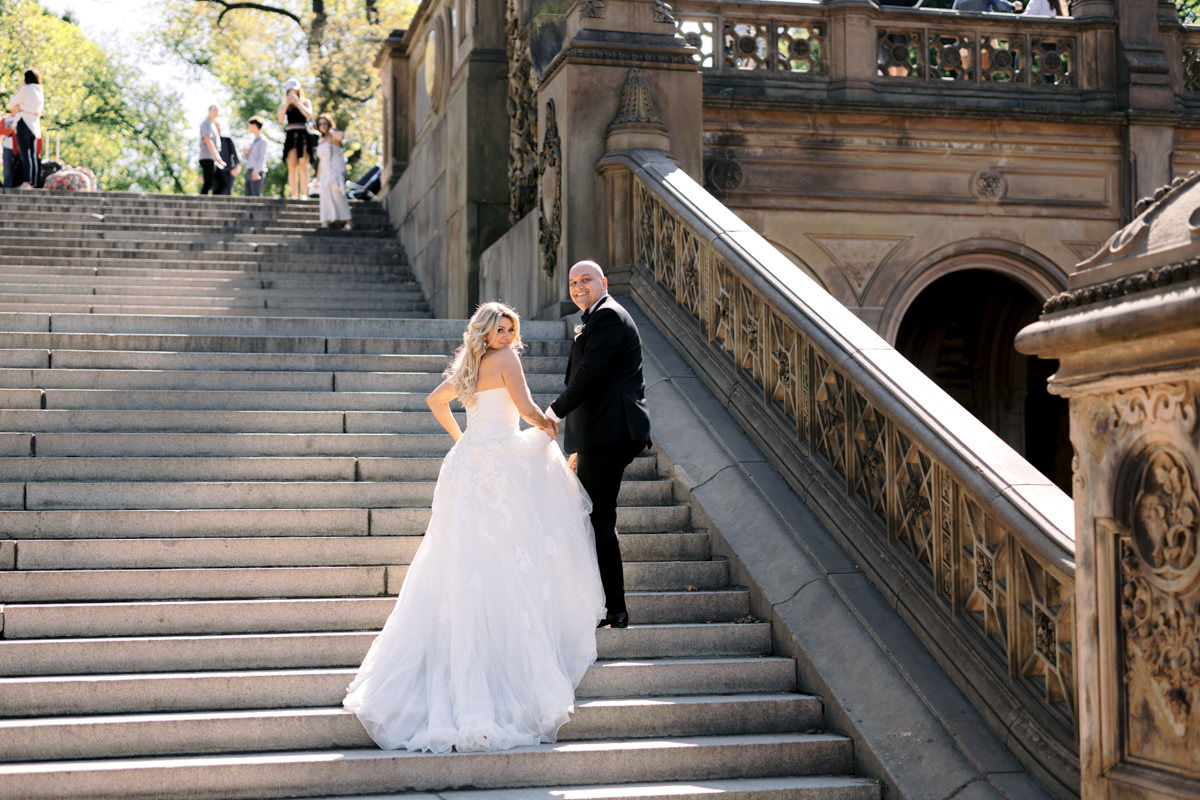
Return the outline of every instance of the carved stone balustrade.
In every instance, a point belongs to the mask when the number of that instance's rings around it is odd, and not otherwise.
[[[1019,335],[1017,348],[1061,361],[1050,390],[1069,398],[1077,539],[1076,630],[1074,634],[1079,684],[1080,747],[1083,797],[1140,800],[1200,796],[1200,430],[1196,426],[1200,394],[1200,174],[1191,173],[1138,204],[1138,216],[1076,270],[1068,290],[1047,302],[1042,318]]]
[[[692,179],[660,150],[612,152],[600,162],[606,176],[623,170],[630,179],[609,185],[630,195],[609,199],[615,217],[623,208],[633,242],[609,252],[610,264],[631,257],[635,298],[734,415],[906,619],[946,670],[1023,763],[1060,797],[1078,797],[1074,566],[1070,499]]]

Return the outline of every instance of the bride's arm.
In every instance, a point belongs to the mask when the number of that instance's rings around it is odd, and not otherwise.
[[[462,431],[450,409],[450,402],[458,395],[449,377],[447,378],[427,396],[426,403],[437,420],[456,442],[462,436]]]
[[[534,426],[544,431],[552,438],[557,437],[557,425],[544,414],[534,403],[517,353],[511,350],[498,351],[501,375],[510,398],[522,418]]]

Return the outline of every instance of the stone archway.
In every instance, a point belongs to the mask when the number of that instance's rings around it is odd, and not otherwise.
[[[1012,345],[1017,332],[1038,318],[1043,300],[1009,275],[985,269],[960,269],[937,278],[923,288],[908,305],[900,319],[894,346],[948,393],[1058,485],[1070,493],[1071,455],[1067,425],[1067,402],[1048,393],[1045,383],[1054,369],[1054,362],[1019,354]]]

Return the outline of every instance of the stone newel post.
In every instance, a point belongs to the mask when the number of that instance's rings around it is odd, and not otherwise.
[[[604,155],[616,149],[650,148],[668,150],[688,173],[699,178],[702,165],[701,138],[701,77],[691,49],[677,34],[669,5],[663,0],[577,0],[567,13],[563,48],[543,72],[538,98],[539,196],[541,219],[540,241],[543,270],[555,276],[566,299],[566,268],[583,257],[601,260],[606,268],[627,266],[613,261],[612,237],[622,241],[629,216],[613,217],[610,176],[602,176],[596,166]],[[620,293],[620,277],[610,274],[610,287]]]
[[[1200,795],[1200,428],[1196,425],[1200,393],[1200,176],[1194,173],[1157,192],[1154,201],[1140,203],[1137,217],[1073,274],[1068,291],[1048,300],[1041,320],[1023,330],[1016,341],[1019,351],[1061,361],[1050,383],[1051,391],[1069,397],[1076,519],[1076,632],[1082,797],[1115,800],[1194,797]]]

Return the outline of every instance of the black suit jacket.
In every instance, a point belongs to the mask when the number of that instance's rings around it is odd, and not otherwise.
[[[566,373],[566,390],[550,405],[555,414],[565,421],[565,444],[568,452],[619,442],[650,442],[650,422],[644,395],[641,341],[635,324],[626,310],[611,297],[606,296],[591,312],[583,330],[573,341]]]

